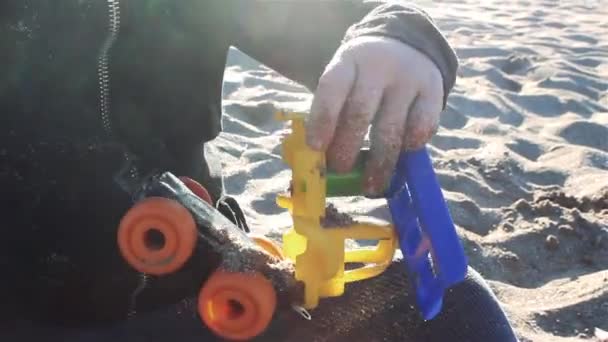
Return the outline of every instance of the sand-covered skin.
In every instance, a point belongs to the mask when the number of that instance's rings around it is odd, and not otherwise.
[[[471,264],[488,279],[512,320],[522,341],[568,341],[593,340],[594,328],[608,329],[608,9],[605,1],[507,1],[469,1],[421,2],[446,34],[460,56],[461,66],[457,83],[442,117],[440,129],[429,147],[454,220],[464,241]],[[287,126],[273,120],[273,109],[277,106],[298,110],[307,110],[312,96],[303,88],[288,81],[236,51],[229,54],[224,93],[224,132],[217,140],[225,156],[226,188],[243,206],[252,230],[276,236],[291,223],[288,213],[274,204],[275,196],[289,186],[289,171],[280,159],[280,142]],[[358,216],[388,218],[383,201],[356,197],[333,201],[340,210]]]

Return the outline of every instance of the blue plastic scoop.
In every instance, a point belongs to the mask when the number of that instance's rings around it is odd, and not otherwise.
[[[394,225],[399,237],[400,247],[405,259],[411,284],[415,291],[418,308],[425,320],[432,319],[441,311],[444,293],[446,289],[464,280],[467,272],[467,259],[449,212],[433,168],[431,159],[425,147],[416,151],[401,153],[386,196]]]

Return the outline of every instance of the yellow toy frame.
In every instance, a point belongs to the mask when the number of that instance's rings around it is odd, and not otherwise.
[[[304,113],[289,113],[280,111],[276,113],[276,120],[292,122],[292,131],[283,142],[282,157],[292,170],[291,196],[277,196],[277,204],[281,207],[289,210],[293,220],[293,227],[283,234],[283,254],[294,262],[296,279],[304,283],[304,308],[313,309],[319,304],[319,298],[341,296],[347,283],[370,278],[383,273],[392,260],[398,243],[396,233],[391,224],[381,225],[369,223],[358,223],[346,226],[334,227],[323,227],[320,222],[325,215],[326,201],[327,172],[325,154],[311,149],[306,143]],[[376,249],[365,248],[346,251],[345,246],[345,239],[378,240]],[[345,263],[363,263],[367,265],[355,269],[345,270]]]

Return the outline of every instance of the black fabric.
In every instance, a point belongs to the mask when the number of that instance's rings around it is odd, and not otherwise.
[[[244,214],[237,201],[232,197],[225,195],[217,201],[216,207],[221,213],[229,219],[239,228],[247,233],[251,232],[247,224]]]
[[[323,300],[319,308],[311,312],[312,320],[308,322],[293,312],[287,311],[277,317],[267,332],[255,339],[261,341],[366,341],[435,342],[455,341],[462,342],[517,342],[516,337],[498,303],[485,282],[474,270],[470,269],[466,280],[447,293],[443,311],[436,319],[426,322],[421,320],[414,309],[413,296],[409,293],[406,279],[403,273],[404,265],[397,261],[384,275],[365,282],[351,284],[343,297]],[[1,330],[0,339],[8,341],[28,341],[42,338],[46,341],[84,342],[111,341],[119,342],[170,341],[222,341],[205,328],[195,312],[196,302],[191,299],[165,309],[137,316],[128,321],[117,324],[87,329],[72,330],[54,326],[33,325],[24,321]]]

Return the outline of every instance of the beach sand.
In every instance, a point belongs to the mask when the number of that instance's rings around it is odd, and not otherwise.
[[[523,341],[563,341],[600,340],[594,334],[594,328],[608,329],[608,10],[606,1],[511,1],[464,1],[420,2],[433,17],[457,51],[461,62],[458,80],[442,116],[440,129],[428,146],[451,213],[464,243],[470,264],[488,279]],[[272,118],[274,109],[308,110],[312,95],[304,88],[284,78],[236,50],[230,50],[224,88],[224,131],[210,148],[221,148],[224,155],[227,192],[240,201],[254,231],[276,237],[291,224],[289,215],[275,204],[275,195],[288,187],[290,172],[280,157],[280,141],[287,128]],[[354,197],[332,201],[339,209],[355,216],[387,218],[384,201]]]

